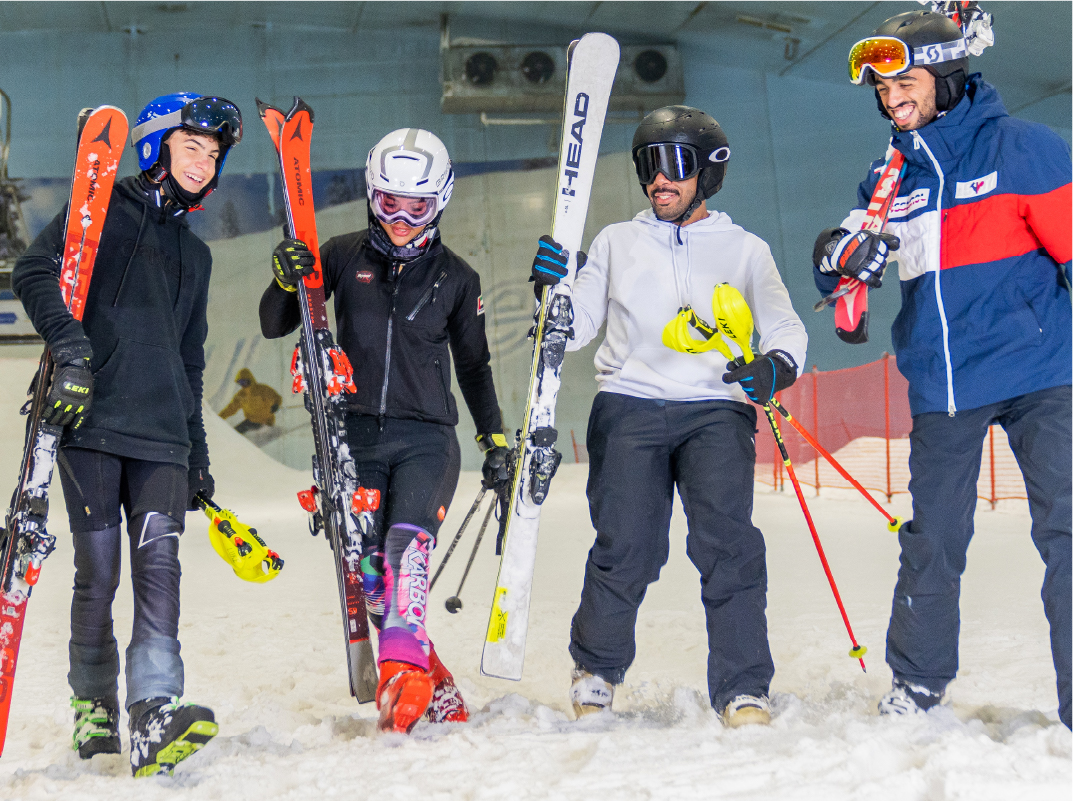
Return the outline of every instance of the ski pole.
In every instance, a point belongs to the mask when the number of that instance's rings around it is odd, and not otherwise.
[[[857,642],[812,518],[783,440],[770,403],[764,403],[763,408],[804,515],[820,560],[852,645],[849,656],[858,660],[865,673],[866,669],[863,657],[868,649]],[[751,312],[741,293],[735,288],[725,283],[716,286],[713,296],[713,311],[719,328],[742,351],[742,357],[747,364],[755,357],[750,342],[753,329],[753,321]]]
[[[821,455],[875,507],[888,521],[887,528],[892,532],[897,532],[903,522],[902,518],[893,516],[884,509],[857,480],[853,478],[845,468],[825,449],[818,442],[790,413],[781,403],[778,399],[773,398],[771,403],[811,446]]]
[[[463,605],[459,596],[473,563],[484,534],[497,503],[493,502],[489,506],[486,512],[472,549],[471,553],[458,587],[456,594],[448,598],[445,602],[445,607],[450,613],[455,614],[461,609]]]
[[[486,493],[487,488],[482,484],[476,499],[471,506],[458,531],[454,537],[444,557],[432,579],[429,585],[429,592],[433,589],[435,584],[463,535],[464,532],[470,521],[476,512]]]

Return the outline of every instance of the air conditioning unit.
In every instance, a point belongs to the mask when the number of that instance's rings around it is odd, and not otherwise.
[[[509,45],[481,46],[466,45],[441,48],[442,86],[441,108],[444,113],[525,112],[559,113],[562,109],[567,62],[567,47],[542,47]],[[683,102],[685,94],[681,61],[676,46],[661,44],[624,46],[610,101],[610,109],[646,112],[662,106]]]

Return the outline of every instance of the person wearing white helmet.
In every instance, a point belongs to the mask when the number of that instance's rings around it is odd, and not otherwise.
[[[363,487],[380,490],[382,500],[372,541],[364,543],[363,567],[370,615],[379,630],[380,683],[377,694],[381,730],[407,732],[423,717],[434,722],[465,721],[469,714],[451,676],[438,657],[424,627],[429,555],[454,493],[460,470],[460,449],[454,430],[459,418],[448,369],[453,357],[458,384],[478,430],[477,443],[485,454],[484,485],[500,491],[505,483],[508,450],[490,366],[479,274],[441,242],[437,226],[451,195],[455,176],[444,144],[429,131],[409,127],[389,133],[370,151],[367,162],[368,229],[330,239],[320,251],[326,296],[334,298],[338,341],[354,367],[357,392],[348,396],[347,439]],[[313,269],[314,256],[302,241],[286,238],[272,253],[273,278],[260,303],[261,328],[266,339],[291,334],[301,322],[295,285]]]

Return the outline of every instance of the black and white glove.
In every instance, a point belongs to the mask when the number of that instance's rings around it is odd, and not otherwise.
[[[284,240],[273,250],[272,263],[273,272],[277,282],[281,288],[289,292],[297,292],[297,284],[306,276],[312,274],[315,270],[315,256],[305,243],[299,240],[289,238]]]
[[[194,495],[200,495],[204,500],[209,500],[213,497],[215,489],[215,482],[207,467],[189,468],[188,475],[188,511],[196,511],[200,508],[195,504]]]
[[[899,249],[900,240],[892,234],[862,231],[853,234],[840,228],[822,231],[814,246],[813,263],[823,275],[851,277],[858,280],[873,288],[879,288],[882,283],[882,276],[890,252]]]
[[[542,235],[539,240],[538,252],[534,260],[532,268],[532,274],[529,280],[534,283],[534,292],[539,300],[543,287],[558,284],[569,272],[568,264],[570,252],[558,243],[548,235]],[[587,261],[587,256],[584,251],[579,251],[577,257],[577,270],[582,269]]]
[[[762,405],[769,403],[776,393],[788,388],[795,383],[797,376],[797,366],[792,356],[781,350],[772,350],[746,364],[740,359],[727,363],[727,371],[721,378],[726,384],[739,383],[747,396],[755,403]]]
[[[482,468],[482,483],[485,488],[498,492],[505,487],[509,478],[509,459],[510,453],[505,436],[499,433],[493,434],[481,434],[476,437],[479,448],[485,453],[485,459]]]

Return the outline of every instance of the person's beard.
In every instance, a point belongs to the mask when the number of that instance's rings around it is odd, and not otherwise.
[[[659,191],[668,191],[673,192],[678,195],[678,201],[670,206],[662,208],[657,208],[655,201],[651,196],[656,191],[651,189],[650,200],[653,210],[657,218],[663,221],[675,221],[682,215],[693,202],[696,196],[696,189],[689,198],[684,198],[677,189],[671,189],[665,188]]]

